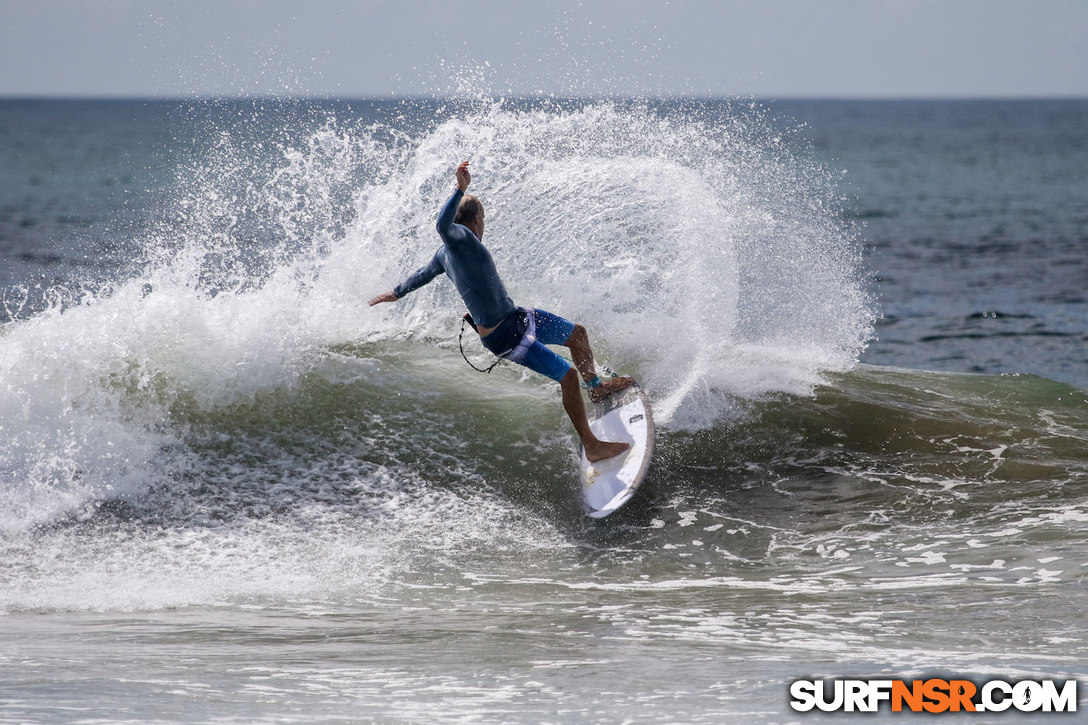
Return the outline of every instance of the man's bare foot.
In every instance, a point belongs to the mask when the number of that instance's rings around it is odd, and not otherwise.
[[[628,443],[617,442],[597,441],[597,443],[586,446],[585,451],[587,460],[592,463],[614,457],[628,450],[630,446]]]
[[[633,378],[628,376],[622,376],[603,380],[599,386],[589,391],[590,398],[594,403],[598,403],[611,394],[619,391],[631,386],[635,382]]]

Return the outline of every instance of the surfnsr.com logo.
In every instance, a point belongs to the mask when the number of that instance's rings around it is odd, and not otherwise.
[[[957,712],[1000,712],[1008,710],[1023,712],[1075,712],[1077,708],[1077,680],[1068,680],[1063,683],[1048,679],[1015,681],[993,680],[978,685],[967,679],[933,679],[924,680],[856,679],[813,680],[796,680],[790,686],[791,706],[793,710],[803,712],[815,710],[827,712],[877,712],[885,702],[894,713],[904,711],[934,713]]]

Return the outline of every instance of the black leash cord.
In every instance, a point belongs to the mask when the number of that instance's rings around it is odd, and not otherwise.
[[[467,321],[466,316],[461,319],[461,328],[459,336],[459,347],[462,355],[466,362],[475,370],[479,372],[490,373],[498,364],[502,362],[502,358],[496,358],[495,362],[491,364],[491,366],[485,369],[475,366],[467,356],[463,348],[463,337],[465,330],[465,325]]]

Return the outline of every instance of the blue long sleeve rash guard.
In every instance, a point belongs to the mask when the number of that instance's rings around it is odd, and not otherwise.
[[[492,256],[475,234],[466,227],[453,221],[464,192],[457,188],[443,207],[437,219],[437,230],[443,241],[443,246],[439,248],[428,264],[420,268],[394,289],[394,294],[399,298],[429,283],[439,274],[445,272],[455,284],[476,325],[484,327],[495,327],[515,309],[495,266]]]

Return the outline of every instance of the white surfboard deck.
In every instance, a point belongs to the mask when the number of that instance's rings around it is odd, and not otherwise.
[[[603,518],[618,509],[631,498],[646,476],[653,453],[654,441],[654,426],[649,399],[638,385],[635,384],[608,397],[602,403],[589,406],[590,427],[596,436],[602,440],[627,442],[631,446],[625,453],[594,463],[589,463],[582,448],[580,466],[583,498],[588,509],[587,515],[592,518]]]

